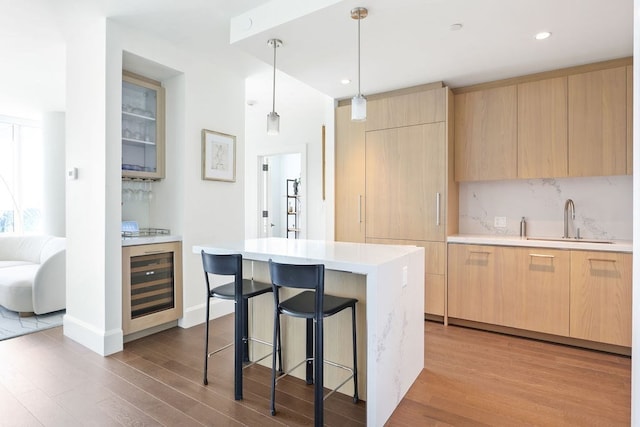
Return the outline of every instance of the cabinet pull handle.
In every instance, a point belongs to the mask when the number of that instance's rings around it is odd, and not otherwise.
[[[440,194],[438,191],[436,194],[436,225],[439,226],[440,226]]]
[[[484,251],[469,251],[470,254],[475,254],[486,255],[490,255],[491,253],[492,252]]]
[[[155,251],[145,251],[144,254],[151,254],[166,253],[166,251],[162,250],[157,250]]]
[[[358,195],[358,217],[359,223],[362,223],[362,195]]]
[[[155,271],[147,271],[149,272],[145,272],[145,275],[149,276],[150,275],[154,275],[155,273]]]
[[[607,262],[614,263],[617,261],[614,259],[610,259],[592,258],[588,258],[589,263],[590,262],[595,262],[593,261],[600,262]]]
[[[530,253],[529,255],[530,257],[545,258],[555,258],[555,256],[553,255],[544,254],[540,254]]]

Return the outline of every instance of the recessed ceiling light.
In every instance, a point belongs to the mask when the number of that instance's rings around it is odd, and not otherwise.
[[[544,31],[536,34],[535,37],[537,40],[543,40],[548,38],[551,36],[551,32],[545,31]]]
[[[456,24],[452,24],[449,29],[451,30],[449,31],[457,31],[462,29],[463,28],[463,24],[459,23],[454,23]]]
[[[346,85],[352,82],[350,81],[352,80],[345,78],[340,81],[342,83],[340,84]]]

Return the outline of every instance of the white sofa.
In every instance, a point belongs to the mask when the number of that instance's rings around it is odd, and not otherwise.
[[[10,310],[23,313],[31,313],[42,314],[64,309],[66,305],[66,279],[65,238],[49,236],[12,236],[0,236],[0,305]]]

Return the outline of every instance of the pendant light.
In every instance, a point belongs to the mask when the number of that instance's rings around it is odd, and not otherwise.
[[[272,110],[267,116],[267,135],[275,135],[279,134],[279,129],[280,117],[275,111],[275,91],[276,81],[275,83],[276,75],[276,49],[282,45],[282,41],[278,39],[270,39],[267,43],[269,47],[273,47],[273,99]]]
[[[366,98],[361,94],[360,77],[360,21],[368,16],[368,9],[362,7],[358,7],[351,10],[351,18],[358,21],[358,94],[352,98],[351,107],[351,121],[366,121]]]

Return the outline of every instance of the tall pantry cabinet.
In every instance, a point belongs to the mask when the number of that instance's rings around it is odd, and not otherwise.
[[[457,187],[453,178],[452,128],[448,119],[452,106],[452,95],[449,88],[441,87],[400,94],[381,95],[369,101],[367,122],[350,122],[350,105],[339,105],[336,110],[336,199],[335,240],[387,244],[406,244],[425,247],[425,313],[445,317],[446,281],[446,236],[457,232]]]

